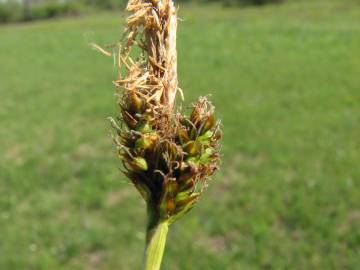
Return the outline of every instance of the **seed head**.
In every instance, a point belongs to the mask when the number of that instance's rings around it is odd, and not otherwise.
[[[139,191],[147,203],[152,215],[158,220],[171,223],[190,210],[198,200],[207,184],[209,177],[219,168],[219,152],[221,136],[220,125],[216,120],[213,107],[206,97],[201,97],[193,105],[189,115],[174,111],[175,95],[178,89],[177,85],[176,26],[177,28],[176,10],[171,0],[158,1],[130,0],[126,9],[132,14],[127,18],[127,23],[122,45],[119,50],[118,61],[118,67],[125,67],[126,73],[119,72],[119,78],[114,82],[120,91],[119,107],[121,112],[118,123],[112,119],[112,125],[115,129],[116,133],[114,140],[118,148],[120,158],[124,164],[125,174]],[[135,61],[131,56],[133,47],[137,47],[140,52]]]

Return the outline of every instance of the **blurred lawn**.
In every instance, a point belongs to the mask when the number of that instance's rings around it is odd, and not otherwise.
[[[180,82],[189,103],[200,95],[210,93],[224,124],[223,165],[202,200],[190,214],[172,227],[164,261],[165,269],[360,269],[360,5],[352,1],[301,2],[259,8],[225,9],[217,6],[181,7],[178,45]],[[111,60],[87,48],[87,42],[110,43],[120,36],[122,16],[114,13],[104,13],[96,16],[0,27],[0,270],[27,269],[139,269],[143,250],[145,213],[140,197],[119,172],[114,150],[108,135],[110,130],[106,117],[117,113],[111,80],[115,77]]]

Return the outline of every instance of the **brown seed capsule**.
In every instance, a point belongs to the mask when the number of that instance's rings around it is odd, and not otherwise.
[[[191,178],[188,179],[183,181],[179,186],[179,190],[180,192],[185,191],[192,190],[195,185],[195,183],[193,179]]]
[[[197,142],[193,141],[190,141],[184,145],[183,148],[186,153],[190,156],[193,156],[198,154],[200,149],[200,148]]]
[[[143,111],[144,103],[143,105],[143,100],[139,97],[138,96],[135,92],[136,91],[132,91],[131,95],[130,93],[129,95],[127,104],[128,106],[129,111],[133,113],[142,113]]]
[[[165,216],[169,214],[169,210],[171,212],[175,209],[175,205],[174,201],[176,190],[177,192],[178,185],[176,181],[169,179],[168,179],[163,182],[163,193],[161,196],[159,207],[160,213],[161,215]]]
[[[192,166],[186,166],[180,171],[180,175],[177,180],[178,180],[179,183],[181,183],[188,180],[189,179],[193,178],[196,173],[196,168]],[[186,164],[184,161],[183,164]]]
[[[222,138],[222,132],[219,130],[217,130],[212,137],[212,139],[216,141],[220,141]]]
[[[173,198],[169,198],[171,199],[168,199],[167,204],[167,211],[169,212],[173,212],[175,208],[175,203]]]
[[[184,144],[190,140],[190,138],[187,130],[185,129],[181,129],[180,131],[179,129],[178,136],[179,139],[181,144]]]
[[[172,159],[176,159],[174,158],[179,155],[179,150],[177,145],[173,143],[169,143],[171,144],[168,144],[167,149],[167,151],[169,155]]]
[[[122,116],[124,121],[128,127],[129,129],[133,129],[135,128],[137,124],[137,120],[130,115],[127,111],[123,110],[122,111]]]
[[[174,194],[178,187],[178,186],[177,182],[173,180],[170,180],[166,182],[166,193],[170,194]]]
[[[208,117],[207,118],[203,124],[201,132],[201,134],[203,134],[212,128],[213,128],[216,122],[216,120],[213,114]]]
[[[133,144],[133,139],[130,133],[126,132],[122,132],[119,136],[118,138],[119,138],[122,145],[126,147],[131,147]]]
[[[201,112],[199,108],[200,107],[195,106],[190,116],[190,121],[195,125],[197,125],[200,121],[202,117]]]
[[[198,135],[198,133],[197,128],[193,127],[192,127],[190,131],[190,137],[192,140],[196,140]]]
[[[191,128],[192,126],[190,119],[186,118],[188,117],[182,116],[179,120],[179,121],[183,127],[187,128]]]

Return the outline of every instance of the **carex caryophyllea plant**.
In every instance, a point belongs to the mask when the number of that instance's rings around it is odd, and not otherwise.
[[[119,90],[119,98],[120,116],[111,120],[115,133],[113,137],[118,150],[119,157],[123,164],[124,173],[134,185],[146,202],[148,215],[144,269],[151,270],[156,270],[160,268],[168,227],[172,223],[188,212],[198,200],[207,185],[208,180],[219,167],[219,142],[221,138],[220,126],[214,115],[214,108],[206,97],[201,97],[193,104],[188,116],[174,109],[177,91],[183,94],[178,87],[177,70],[176,35],[177,21],[176,10],[172,0],[129,0],[127,10],[130,14],[126,21],[126,26],[122,41],[118,46],[118,51],[115,56],[117,60],[119,71],[119,77],[113,82]]]

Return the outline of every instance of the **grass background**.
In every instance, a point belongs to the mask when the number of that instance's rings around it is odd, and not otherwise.
[[[258,8],[228,9],[217,6],[181,6],[178,46],[180,83],[188,103],[200,95],[211,94],[224,127],[223,164],[201,201],[191,213],[172,226],[164,260],[165,269],[360,269],[360,264],[360,48],[360,5],[355,1],[302,1]],[[0,27],[0,270],[27,269],[139,269],[143,250],[145,214],[144,203],[118,170],[119,165],[109,135],[109,127],[106,117],[116,115],[117,110],[111,81],[115,77],[112,60],[96,53],[87,47],[88,41],[103,44],[114,42],[120,36],[123,15],[114,13],[103,13],[93,16]]]

